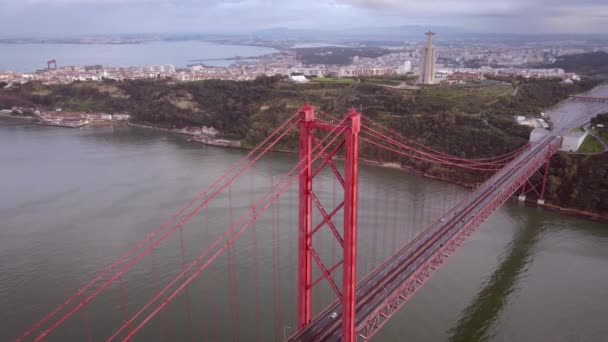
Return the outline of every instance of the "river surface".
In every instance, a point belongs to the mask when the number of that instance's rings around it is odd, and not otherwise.
[[[21,121],[2,120],[0,126],[0,337],[10,342],[139,241],[247,152],[186,143],[183,136],[147,129],[108,126],[71,129],[40,126]],[[499,209],[375,337],[375,341],[608,341],[608,225],[510,203]],[[293,332],[296,307],[295,294],[297,198],[292,190],[268,220],[261,219],[256,227],[258,251],[254,260],[245,253],[252,250],[252,235],[245,236],[228,257],[217,258],[214,268],[205,271],[186,296],[177,297],[175,303],[138,336],[141,341],[188,340],[189,335],[210,341],[226,341],[238,336],[241,341],[273,341]],[[360,273],[365,274],[382,259],[418,233],[430,220],[464,195],[466,190],[450,184],[422,179],[395,169],[361,166]],[[56,335],[49,335],[48,341],[87,341],[85,326],[89,326],[94,341],[105,340],[109,327],[120,323],[125,301],[129,315],[139,308],[156,281],[167,282],[180,271],[180,240],[171,237],[148,264],[124,277],[124,288],[108,287],[108,295],[87,307],[86,315],[78,313]],[[231,187],[231,200],[238,205],[262,184],[269,184],[293,165],[296,156],[277,154],[262,159],[250,178]],[[208,233],[227,229],[197,220],[193,225],[183,228],[186,260],[200,252],[196,240]],[[335,185],[325,173],[319,195],[330,202]],[[220,203],[205,213],[218,221],[230,215]],[[235,273],[238,295],[230,297],[226,279],[231,270]],[[393,227],[392,235],[373,236],[371,226]],[[326,234],[314,242],[329,248],[330,244]],[[335,260],[335,255],[320,247],[322,257]],[[235,269],[227,269],[227,259],[236,258]],[[252,276],[254,267],[260,272],[257,283]],[[255,309],[255,295],[262,308]],[[272,277],[279,268],[280,280]],[[321,296],[332,297],[325,289]],[[318,310],[323,304],[312,302]]]
[[[224,59],[238,57],[251,57],[278,52],[274,49],[254,46],[227,45],[196,41],[180,41],[178,42],[154,42],[138,44],[0,44],[0,71],[32,72],[47,67],[47,61],[53,59],[57,60],[57,66],[86,65],[99,65],[116,67],[127,66],[163,65],[171,64],[177,67],[185,67],[189,64],[193,64],[192,60],[211,59]],[[204,61],[206,65],[225,66],[234,62],[230,60]]]
[[[547,114],[554,126],[553,130],[559,134],[566,134],[571,129],[586,124],[593,118],[599,114],[608,112],[608,103],[588,102],[567,100],[560,103],[554,108],[550,110]],[[601,97],[608,97],[608,85],[600,85],[588,92],[580,95],[582,96]]]

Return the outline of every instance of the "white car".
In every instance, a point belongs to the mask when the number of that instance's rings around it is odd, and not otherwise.
[[[334,319],[339,315],[335,312],[332,312],[330,315],[330,318]]]

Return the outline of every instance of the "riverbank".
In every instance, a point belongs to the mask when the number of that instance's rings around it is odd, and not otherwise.
[[[252,151],[255,147],[245,146],[239,141],[237,146],[236,141],[217,139],[197,139],[200,135],[189,131],[165,128],[152,125],[141,124],[129,122],[128,125],[134,127],[159,130],[172,133],[175,133],[192,137],[185,141],[193,142],[209,146],[240,149]],[[475,188],[477,185],[457,181],[447,178],[441,177],[418,171],[413,168],[401,165],[395,162],[380,162],[368,159],[359,158],[360,162],[373,166],[396,169],[414,174],[426,178],[445,182],[461,186],[470,189]],[[280,153],[297,154],[297,151],[280,149],[270,149],[271,152]],[[343,160],[343,158],[337,157],[339,158],[334,157],[333,160]]]
[[[360,158],[360,162],[364,163],[371,166],[375,166],[385,168],[397,169],[406,172],[428,179],[449,183],[469,189],[473,189],[479,185],[456,181],[449,178],[437,176],[419,171],[411,167],[404,166],[394,162],[380,162],[368,159]],[[538,207],[570,216],[604,222],[608,222],[608,216],[596,213],[578,210],[574,208],[561,207],[547,202],[543,205],[539,205],[535,202],[526,202],[526,205]],[[129,123],[129,126],[144,128],[153,129],[190,136],[195,136],[197,135],[178,130],[170,129],[148,125]],[[243,146],[233,146],[222,144],[215,144],[211,141],[203,141],[192,139],[186,140],[210,146],[229,148],[235,148],[245,150],[253,150],[255,147]],[[281,153],[297,154],[297,151],[273,149],[269,151]],[[334,158],[334,160],[343,160],[343,158]]]
[[[173,129],[144,124],[128,122],[111,122],[95,123],[95,125],[124,125],[141,128],[158,130],[178,134],[189,137],[186,141],[216,147],[233,148],[247,150],[253,150],[253,147],[247,146],[243,146],[239,140],[237,144],[230,140],[214,139],[207,137],[202,138],[200,133],[192,132],[182,129]],[[469,189],[475,188],[476,184],[470,184],[453,180],[445,177],[441,177],[418,171],[410,167],[406,167],[394,162],[380,162],[361,158],[360,161],[368,165],[397,169],[425,178],[454,184]],[[600,221],[608,221],[608,216],[596,213],[578,210],[574,208],[561,207],[547,202],[543,207],[553,211],[572,216],[590,219]],[[35,121],[34,117],[23,117],[4,114],[0,114],[1,117],[21,119],[29,121]],[[272,152],[296,154],[296,151],[273,149]],[[336,158],[337,160],[342,158]]]
[[[545,209],[549,211],[558,213],[573,217],[595,221],[600,222],[608,222],[608,215],[579,210],[576,209],[563,207],[549,203],[545,203],[544,205],[539,205],[536,200],[531,200],[527,199],[523,204],[527,207],[535,207]],[[515,201],[515,198],[511,199]]]
[[[173,129],[154,126],[152,125],[140,124],[129,122],[128,125],[134,127],[153,129],[189,136],[192,137],[186,141],[193,142],[211,146],[231,148],[243,148],[241,142],[237,140],[220,139],[214,138],[220,133],[213,128],[209,128],[204,126],[200,128]]]
[[[591,219],[597,221],[604,222],[608,222],[608,215],[604,215],[575,209],[562,207],[548,203],[541,207],[545,207],[549,210],[576,217],[581,218]]]
[[[536,200],[525,202],[526,206],[536,207],[563,214],[574,217],[588,219],[601,222],[608,222],[608,214],[602,214],[585,211],[572,208],[563,207],[549,203],[542,205],[538,204]],[[425,178],[449,183],[461,186],[468,189],[474,189],[477,185],[455,181],[444,177],[440,177],[416,171],[415,169],[407,167],[401,167],[392,163],[380,163],[368,160],[361,160],[367,164],[382,167],[404,170],[411,173]],[[516,195],[515,193],[511,199],[515,199]]]
[[[19,119],[20,120],[33,121],[37,119],[35,117],[27,116],[18,116],[4,113],[0,113],[0,117],[3,118]]]
[[[71,128],[80,128],[88,125],[88,123],[86,122],[66,123],[61,123],[49,122],[39,121],[41,122],[37,122],[37,124],[41,125],[58,127]]]

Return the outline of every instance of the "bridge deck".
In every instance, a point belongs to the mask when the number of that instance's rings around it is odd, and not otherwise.
[[[547,136],[524,152],[470,194],[456,206],[426,230],[412,242],[388,260],[360,283],[357,287],[357,326],[363,325],[370,316],[377,312],[380,307],[386,304],[387,298],[398,292],[403,283],[410,281],[421,267],[428,264],[429,260],[443,250],[448,242],[461,232],[476,223],[481,224],[480,215],[494,201],[499,199],[503,202],[513,194],[521,184],[517,183],[530,176],[530,169],[536,171],[548,153],[553,154],[556,149],[558,137],[554,136]],[[341,303],[335,303],[319,316],[307,327],[292,337],[289,341],[339,341],[341,337]]]
[[[587,102],[601,102],[608,103],[608,97],[594,96],[585,96],[577,95],[573,95],[569,97],[571,98],[569,99],[578,101]]]

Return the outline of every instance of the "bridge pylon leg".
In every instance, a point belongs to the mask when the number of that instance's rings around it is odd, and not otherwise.
[[[312,322],[312,304],[313,287],[323,279],[327,280],[342,302],[342,341],[356,342],[356,307],[357,243],[358,191],[358,172],[359,134],[361,125],[359,113],[353,109],[339,125],[316,119],[313,106],[305,105],[300,111],[300,181],[299,186],[298,289],[298,329],[302,330]],[[344,188],[344,201],[331,211],[326,211],[313,189],[314,178],[324,166],[328,166]],[[342,260],[330,267],[326,266],[313,245],[312,235],[324,226],[328,226],[343,249]],[[315,135],[317,131],[331,131],[338,138],[324,146],[331,147],[330,152],[320,152],[324,160],[313,168],[314,154],[312,143],[323,144]],[[331,159],[344,148],[344,177]],[[342,235],[338,230],[332,220],[332,216],[338,212],[343,208],[344,222]],[[324,219],[313,228],[313,204]],[[342,266],[342,289],[331,274]],[[322,274],[317,280],[312,279],[313,261],[318,266]]]
[[[348,114],[349,128],[345,135],[346,147],[345,173],[344,240],[344,253],[342,313],[342,328],[343,332],[342,339],[343,342],[356,342],[356,336],[355,326],[356,320],[356,297],[355,293],[356,287],[357,234],[358,200],[358,139],[360,128],[360,114],[353,110]]]
[[[312,146],[313,136],[312,125],[314,121],[314,110],[311,106],[305,105],[300,112],[300,160],[302,171],[299,182],[299,214],[298,269],[298,329],[301,329],[310,323],[312,318],[312,249],[312,199]]]

